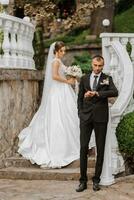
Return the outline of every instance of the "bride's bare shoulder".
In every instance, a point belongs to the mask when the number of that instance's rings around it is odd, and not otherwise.
[[[55,67],[55,66],[58,67],[62,64],[61,63],[60,59],[56,58],[55,57],[52,61],[52,66]]]
[[[52,60],[52,64],[61,64],[61,60],[59,58],[55,58]]]

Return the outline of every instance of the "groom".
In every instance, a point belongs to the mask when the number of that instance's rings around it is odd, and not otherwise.
[[[93,185],[93,190],[96,191],[100,190],[99,184],[100,180],[100,177],[102,170],[104,153],[106,133],[107,132],[108,114],[109,113],[108,106],[108,97],[115,97],[119,94],[113,82],[112,77],[107,75],[102,72],[104,64],[104,60],[102,56],[98,55],[97,55],[92,58],[92,72],[87,75],[83,76],[81,80],[80,85],[78,97],[78,112],[80,119],[80,146],[81,144],[80,151],[80,180],[79,178],[80,183],[77,189],[76,190],[77,192],[81,192],[86,189],[87,189],[87,161],[88,147],[92,131],[94,130],[95,134],[97,151],[97,157],[95,169],[95,174],[93,178],[92,177]]]

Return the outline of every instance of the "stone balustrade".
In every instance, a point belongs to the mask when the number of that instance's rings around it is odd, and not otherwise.
[[[123,159],[118,149],[118,143],[116,137],[116,129],[123,115],[130,112],[134,111],[134,96],[133,98],[134,90],[134,34],[124,33],[103,33],[99,36],[102,38],[102,52],[105,62],[105,64],[104,71],[112,76],[115,84],[118,89],[119,93],[119,94],[117,98],[113,100],[110,111],[111,115],[108,130],[107,146],[109,146],[109,151],[105,152],[104,167],[105,170],[103,170],[101,182],[105,184],[105,183],[110,184],[114,182],[114,179],[113,174],[116,174],[124,170]]]
[[[126,50],[129,44],[129,49],[131,49],[130,56],[131,59],[133,64],[134,64],[134,34],[132,33],[103,33],[99,36],[102,38],[102,47],[103,55],[105,58],[105,62],[108,67],[109,65],[109,55],[108,57],[109,52],[107,51],[109,47],[111,42],[114,41],[118,41],[122,44],[121,45],[125,47]]]
[[[119,96],[116,101],[112,107],[112,116],[120,116],[124,113],[134,110],[133,103],[134,82],[134,34],[124,33],[103,33],[101,34],[102,42],[102,53],[105,59],[105,72],[111,74],[117,87],[119,91]],[[130,110],[130,101],[132,106]]]
[[[35,69],[35,64],[33,58],[34,53],[32,43],[34,32],[34,25],[29,22],[23,20],[16,17],[4,14],[0,14],[0,68],[4,68],[15,69],[15,68],[20,69]]]

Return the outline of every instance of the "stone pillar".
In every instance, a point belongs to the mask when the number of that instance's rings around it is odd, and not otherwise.
[[[40,87],[44,76],[42,71],[26,70],[7,70],[1,69],[0,72],[0,161],[6,157],[12,156],[15,151],[16,151],[18,142],[17,136],[21,130],[27,126],[30,122],[39,105],[41,97]],[[0,165],[1,167],[1,162]]]

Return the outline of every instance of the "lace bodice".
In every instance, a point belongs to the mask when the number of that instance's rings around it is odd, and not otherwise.
[[[54,58],[53,63],[55,60],[59,61],[60,65],[59,70],[59,74],[64,77],[65,77],[65,73],[66,67],[63,63],[59,58]]]

